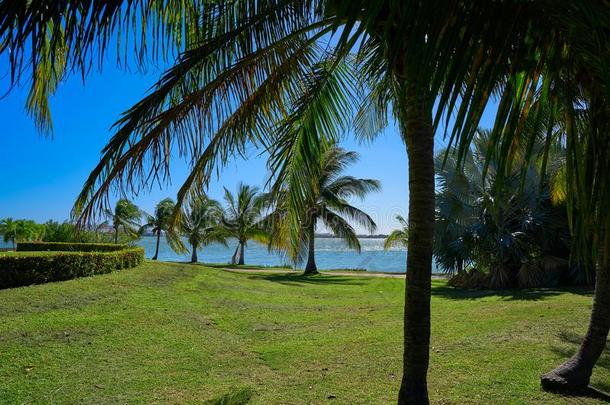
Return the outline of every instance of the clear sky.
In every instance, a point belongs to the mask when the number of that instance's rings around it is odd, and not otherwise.
[[[111,136],[110,128],[122,112],[140,99],[160,75],[160,71],[152,69],[145,73],[120,70],[109,64],[102,72],[90,75],[83,86],[80,76],[72,76],[63,84],[51,102],[55,137],[51,140],[40,135],[23,109],[28,87],[14,89],[0,101],[1,138],[0,169],[1,176],[0,197],[0,217],[27,218],[43,222],[49,219],[68,220],[73,202],[86,178],[99,159],[101,150]],[[350,175],[381,180],[382,191],[368,196],[363,202],[354,202],[373,216],[377,223],[379,232],[387,233],[398,226],[394,218],[396,214],[407,215],[408,183],[406,152],[395,125],[391,125],[374,143],[361,145],[350,136],[341,144],[344,148],[359,152],[362,159],[348,171]],[[207,193],[213,198],[222,199],[224,185],[233,191],[239,182],[262,186],[267,176],[264,157],[259,157],[257,150],[251,150],[247,160],[237,159],[223,169],[219,178],[214,178]],[[187,165],[175,158],[172,173],[172,184],[161,189],[156,188],[133,199],[146,212],[152,212],[156,203],[166,197],[174,197],[187,173]],[[9,87],[8,66],[5,59],[0,59],[0,94],[5,94]],[[442,148],[443,142],[437,135],[437,149]],[[485,118],[482,126],[489,126],[489,117]]]

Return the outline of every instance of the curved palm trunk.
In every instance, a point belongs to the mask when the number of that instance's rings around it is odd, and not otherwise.
[[[308,231],[309,235],[308,239],[308,258],[304,273],[305,275],[313,274],[318,274],[317,267],[315,261],[315,233],[314,226],[310,226]]]
[[[587,333],[578,351],[567,361],[555,369],[541,376],[542,387],[547,390],[555,390],[572,391],[586,389],[589,383],[593,368],[606,346],[610,325],[610,259],[604,265],[599,265],[596,272],[596,283],[591,317]]]
[[[118,240],[119,232],[118,227],[115,227],[114,238],[114,243],[117,244],[118,244]]]
[[[235,265],[236,263],[237,265],[237,258],[239,250],[239,242],[234,252],[231,259],[231,264]]]
[[[407,145],[409,180],[409,231],[405,296],[403,374],[398,400],[398,404],[429,404],[427,386],[427,373],[429,362],[431,276],[435,210],[434,171],[434,138],[431,115],[426,106],[426,90],[422,87],[417,87],[412,81],[407,81],[409,85],[401,91],[401,131]]]
[[[157,260],[158,256],[160,241],[161,231],[160,228],[157,232],[156,244],[155,253],[153,257],[152,256],[152,260]]]
[[[245,261],[244,259],[245,243],[240,242],[238,249],[239,249],[238,254],[238,260],[237,264],[240,265],[244,265]]]
[[[196,263],[198,262],[197,249],[195,245],[193,244],[192,243],[192,248],[191,263]]]

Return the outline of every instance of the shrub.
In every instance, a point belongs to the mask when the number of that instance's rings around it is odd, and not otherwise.
[[[144,261],[144,250],[138,247],[130,248],[122,247],[122,250],[99,252],[77,252],[69,251],[10,253],[0,256],[0,288],[7,288],[65,280],[99,274],[103,274],[137,266]]]
[[[40,251],[59,251],[66,252],[70,251],[77,252],[112,252],[127,249],[127,245],[105,243],[83,243],[61,242],[22,242],[17,244],[16,250],[25,252]]]

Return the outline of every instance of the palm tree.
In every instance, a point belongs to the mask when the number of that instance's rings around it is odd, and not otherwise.
[[[283,211],[282,220],[276,223],[275,226],[285,227],[285,222],[299,221],[302,217],[306,219],[287,237],[291,240],[296,241],[289,250],[291,258],[298,262],[303,254],[307,252],[307,262],[305,268],[305,274],[317,274],[317,267],[315,261],[315,231],[319,220],[336,236],[344,240],[350,248],[360,251],[360,243],[353,228],[345,218],[349,218],[366,228],[369,232],[373,232],[377,227],[368,214],[350,204],[347,200],[352,197],[363,198],[368,192],[380,190],[379,181],[368,179],[361,179],[350,176],[342,176],[341,172],[349,165],[357,161],[358,155],[354,152],[348,152],[331,143],[323,152],[316,171],[317,175],[309,180],[309,186],[306,192],[298,188],[300,184],[295,187],[290,183],[286,184],[279,194],[278,206]],[[305,199],[302,204],[299,200],[302,194]],[[281,235],[281,231],[275,233]]]
[[[106,209],[105,214],[108,219],[99,225],[101,226],[105,226],[111,223],[114,231],[114,244],[118,243],[119,239],[119,233],[121,229],[131,238],[136,238],[139,234],[141,211],[137,206],[127,199],[119,199],[117,202],[113,211]]]
[[[45,225],[36,223],[35,221],[22,219],[14,220],[11,218],[5,218],[0,221],[0,235],[3,235],[3,239],[5,243],[11,242],[14,250],[16,246],[16,243],[26,241],[41,240],[45,231]]]
[[[192,250],[191,263],[198,263],[197,250],[212,243],[218,243],[227,246],[226,239],[227,235],[227,231],[222,225],[222,219],[223,213],[221,204],[217,201],[203,196],[192,202],[189,208],[182,216],[182,232],[187,238]]]
[[[237,239],[237,246],[231,260],[232,264],[244,265],[244,259],[245,249],[249,240],[256,240],[264,243],[268,241],[268,233],[263,229],[262,218],[266,197],[260,193],[258,188],[240,183],[235,196],[226,188],[224,189],[226,206],[222,222],[227,234],[228,235]]]
[[[565,203],[553,203],[552,196],[559,176],[565,168],[565,149],[560,143],[549,150],[550,169],[541,174],[539,160],[523,161],[523,150],[517,152],[512,167],[503,181],[503,187],[497,187],[499,151],[489,152],[490,132],[479,129],[460,166],[452,155],[445,158],[444,151],[438,155],[436,161],[439,184],[437,195],[436,229],[434,255],[440,267],[447,273],[461,273],[465,265],[476,264],[478,269],[490,274],[490,287],[503,288],[514,286],[532,287],[558,281],[558,271],[568,270],[568,260],[570,242]],[[556,264],[552,274],[546,274],[552,261]],[[533,148],[541,151],[545,146],[538,142]],[[563,269],[556,265],[561,262],[565,263]],[[484,169],[488,173],[483,176]]]
[[[151,229],[156,238],[155,253],[151,260],[157,260],[159,251],[160,239],[162,233],[165,232],[169,245],[171,246],[175,245],[175,238],[172,237],[173,233],[169,231],[171,225],[170,220],[174,211],[175,203],[171,198],[165,198],[156,205],[154,216],[150,215],[146,215],[146,223],[141,227],[139,232],[140,234],[146,229]]]
[[[522,110],[522,99],[515,97],[515,84],[525,95],[537,90],[536,82],[505,81],[507,76],[518,78],[524,69],[536,70],[533,54],[544,60],[550,29],[536,36],[531,22],[554,16],[540,5],[487,2],[483,4],[409,1],[402,2],[337,0],[305,2],[256,2],[247,7],[211,7],[202,30],[207,36],[184,53],[146,98],[129,110],[116,125],[118,129],[75,204],[75,211],[85,219],[91,216],[114,181],[147,177],[141,171],[143,161],[150,162],[150,179],[169,167],[168,151],[174,142],[184,154],[192,153],[193,170],[178,193],[177,207],[197,195],[200,185],[207,182],[216,164],[244,150],[247,143],[279,146],[275,159],[278,185],[289,175],[306,183],[320,158],[323,144],[334,141],[345,132],[356,110],[356,133],[363,138],[374,138],[386,124],[390,111],[395,118],[409,158],[409,223],[411,228],[407,258],[403,376],[398,402],[428,402],[427,385],[430,325],[430,294],[434,225],[434,132],[444,117],[455,111],[455,124],[449,132],[452,142],[470,139],[492,94],[501,94],[500,126],[519,121],[521,115],[506,112]],[[190,147],[209,135],[209,142],[203,151]],[[327,34],[339,32],[329,49]],[[135,190],[142,184],[127,180]],[[355,59],[350,54],[356,48]]]
[[[0,9],[0,51],[9,51],[13,81],[17,84],[25,61],[32,64],[34,80],[28,105],[39,123],[50,123],[47,100],[67,72],[78,70],[86,73],[94,55],[102,57],[115,31],[136,39],[140,51],[149,35],[130,35],[136,26],[148,27],[162,39],[156,43],[186,44],[187,50],[164,76],[154,91],[124,116],[99,165],[94,169],[75,205],[75,214],[86,220],[104,206],[105,196],[114,182],[123,181],[134,190],[147,185],[160,171],[169,169],[172,142],[196,162],[178,197],[178,208],[197,193],[193,190],[206,182],[216,163],[243,150],[248,140],[264,144],[272,126],[288,105],[319,127],[331,132],[302,130],[302,136],[293,139],[295,162],[301,158],[302,173],[307,173],[307,159],[318,160],[315,137],[330,137],[334,126],[340,126],[350,114],[345,101],[364,99],[366,107],[359,116],[359,132],[373,136],[386,124],[390,107],[408,151],[410,184],[409,221],[411,228],[407,264],[404,371],[398,402],[427,402],[426,375],[428,365],[430,284],[434,212],[433,134],[443,117],[455,111],[455,124],[449,132],[452,145],[459,140],[464,151],[492,94],[500,96],[494,139],[517,138],[524,129],[520,122],[532,111],[532,98],[541,93],[545,97],[559,69],[593,66],[589,75],[569,75],[582,79],[598,112],[607,109],[603,66],[607,66],[607,5],[602,2],[545,1],[534,2],[388,1],[361,1],[343,0],[246,2],[242,8],[214,2],[179,2],[168,8],[166,2],[130,2],[131,8],[120,2],[98,8],[89,1],[67,1],[56,7],[39,7],[30,2],[6,2]],[[337,80],[342,61],[355,49],[358,55],[357,89],[366,89],[362,98],[347,96],[345,83]],[[326,72],[320,69],[320,61],[337,59]],[[101,43],[101,53],[89,52],[96,43]],[[596,189],[607,183],[596,181],[589,183]],[[328,35],[335,33],[337,40],[328,45]],[[581,196],[596,195],[578,187]],[[131,25],[132,20],[141,18],[147,23]],[[150,163],[148,174],[141,165],[143,161]],[[204,150],[202,141],[209,135],[210,141]],[[582,222],[583,226],[608,222]],[[569,150],[580,148],[570,141]],[[565,50],[575,51],[566,59]],[[577,89],[573,82],[566,88]]]
[[[9,217],[10,218],[5,218],[0,221],[0,232],[3,236],[4,243],[12,242],[13,249],[15,249],[15,245],[17,237],[17,226],[16,221]]]
[[[384,250],[388,250],[397,245],[404,248],[408,248],[408,222],[400,215],[396,215],[396,219],[401,225],[401,229],[393,230],[384,241]]]

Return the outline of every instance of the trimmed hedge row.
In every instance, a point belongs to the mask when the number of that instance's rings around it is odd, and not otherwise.
[[[144,262],[144,249],[137,247],[110,252],[48,252],[12,253],[0,255],[0,288],[9,288],[57,281],[61,281],[98,274],[104,274],[123,269],[134,267]]]
[[[82,243],[60,242],[21,242],[17,244],[16,251],[59,251],[66,252],[64,251],[85,252],[112,252],[126,249],[129,246],[125,245],[106,243]]]

